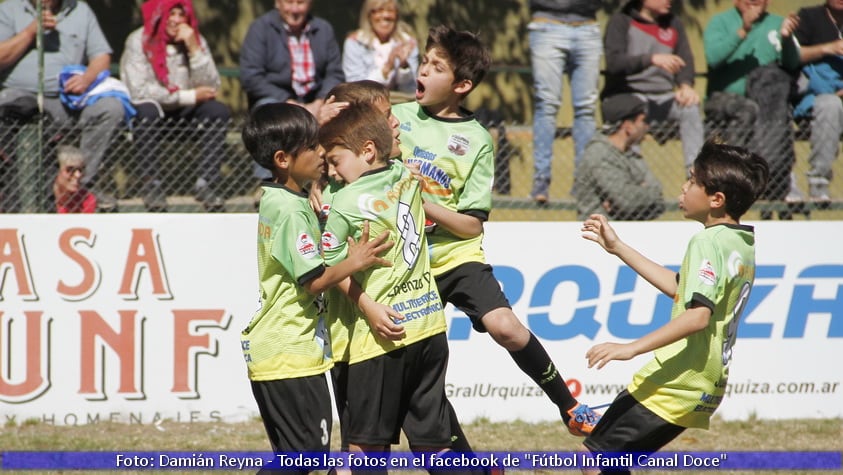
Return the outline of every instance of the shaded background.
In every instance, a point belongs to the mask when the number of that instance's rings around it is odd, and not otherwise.
[[[471,108],[480,104],[501,111],[506,119],[523,123],[532,121],[531,79],[529,69],[529,55],[526,26],[529,21],[528,0],[399,0],[402,18],[414,28],[422,44],[430,25],[443,23],[480,34],[491,48],[495,69],[469,98],[467,105]],[[222,99],[240,113],[245,110],[245,97],[236,78],[239,48],[252,19],[274,8],[274,0],[193,0],[199,18],[201,31],[210,43],[219,68],[225,76]],[[89,0],[115,52],[114,62],[118,61],[127,33],[141,25],[140,0]],[[710,16],[733,6],[732,0],[676,0],[673,9],[683,18],[694,50],[697,71],[705,71],[701,40],[702,31]],[[330,21],[335,28],[340,46],[347,33],[356,28],[362,0],[313,0],[313,13]],[[796,10],[800,7],[817,4],[822,0],[770,0],[769,11],[781,14]],[[617,11],[624,2],[620,0],[605,0],[599,20],[603,26],[611,12]],[[570,106],[563,105],[560,120],[567,121],[570,116]],[[704,79],[696,86],[699,92],[704,92]]]

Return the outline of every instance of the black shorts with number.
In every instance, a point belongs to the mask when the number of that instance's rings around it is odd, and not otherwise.
[[[461,265],[436,277],[436,282],[442,301],[450,303],[465,313],[470,319],[475,330],[482,332],[487,332],[481,320],[489,312],[498,308],[512,308],[492,270],[492,266],[478,262],[468,262]]]
[[[277,452],[326,452],[330,450],[330,438],[333,419],[328,381],[325,374],[311,376],[267,381],[251,381],[251,387],[273,450]]]
[[[624,389],[616,398],[603,415],[591,434],[582,442],[591,452],[623,452],[652,453],[658,450],[681,434],[686,428],[668,422],[645,407]]]
[[[441,448],[449,447],[451,431],[445,396],[445,378],[448,356],[447,335],[441,333],[371,359],[349,365],[347,394],[348,402],[348,430],[344,431],[350,443],[358,445],[383,445],[398,444],[402,425],[410,447]]]

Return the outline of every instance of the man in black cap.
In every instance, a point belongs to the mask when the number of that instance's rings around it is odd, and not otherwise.
[[[623,94],[605,98],[601,104],[605,131],[595,134],[587,145],[575,181],[578,219],[585,219],[592,214],[602,214],[616,220],[647,220],[656,218],[665,210],[661,184],[652,173],[643,159],[633,148],[643,139],[649,128],[647,117],[648,103],[634,94]]]

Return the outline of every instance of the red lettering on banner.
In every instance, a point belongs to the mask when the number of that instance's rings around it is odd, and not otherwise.
[[[145,395],[141,391],[141,343],[143,318],[136,318],[137,311],[119,310],[120,319],[120,332],[116,331],[95,311],[79,311],[81,320],[80,343],[80,386],[79,393],[85,395],[88,400],[105,399],[104,377],[105,355],[104,348],[109,347],[119,359],[120,382],[118,392],[128,399],[141,398]]]
[[[0,311],[0,400],[10,403],[19,403],[28,401],[36,398],[50,387],[46,342],[50,323],[50,319],[43,318],[43,311],[24,311],[26,331],[26,338],[12,338],[12,325],[14,319],[4,318]],[[26,363],[25,379],[18,383],[11,382],[11,363],[13,350],[12,341],[21,341],[26,350],[24,354]],[[4,329],[9,329],[8,334],[4,334]]]
[[[38,300],[38,296],[35,294],[31,271],[30,271],[24,243],[17,229],[0,229],[0,301],[3,301],[3,294],[6,272],[11,269],[16,280],[18,292],[18,296],[24,300]]]
[[[94,238],[90,229],[82,228],[72,228],[63,232],[59,238],[59,247],[62,253],[78,264],[82,272],[82,279],[77,285],[69,285],[60,279],[57,285],[57,291],[64,299],[74,301],[82,300],[91,295],[98,287],[101,281],[101,273],[98,265],[76,250],[75,244],[81,242],[92,248],[94,243]]]
[[[211,340],[207,333],[198,334],[198,330],[204,327],[227,329],[230,321],[223,323],[226,313],[224,309],[209,309],[205,310],[174,310],[174,377],[171,392],[179,394],[179,398],[186,399],[199,398],[198,385],[198,354],[205,354],[216,356],[218,352],[218,340]]]
[[[132,237],[121,283],[118,294],[128,300],[137,300],[141,273],[145,268],[148,272],[150,281],[152,285],[152,293],[162,299],[171,299],[172,297],[164,270],[163,261],[157,239],[153,234],[151,229],[132,229]]]

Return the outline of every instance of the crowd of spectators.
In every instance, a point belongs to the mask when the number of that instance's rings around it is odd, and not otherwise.
[[[684,26],[672,12],[671,0],[630,0],[611,16],[603,29],[596,19],[601,3],[593,0],[529,0],[531,19],[527,27],[534,87],[532,200],[547,204],[564,77],[568,78],[573,115],[574,173],[572,195],[581,203],[597,203],[608,215],[622,207],[618,197],[596,196],[586,174],[594,171],[586,156],[627,158],[628,178],[656,187],[650,171],[629,164],[641,163],[637,118],[616,111],[646,108],[643,123],[677,123],[686,170],[699,151],[705,135],[715,133],[728,142],[750,148],[769,161],[772,177],[765,197],[772,200],[829,202],[829,185],[843,127],[843,0],[834,0],[781,17],[767,11],[769,0],[737,0],[705,24],[703,42],[708,75],[705,98],[694,90],[694,59]],[[74,121],[80,132],[79,148],[83,163],[70,174],[94,199],[99,211],[116,211],[117,199],[97,188],[97,176],[114,135],[129,120],[144,206],[150,211],[167,211],[167,184],[161,183],[161,144],[172,121],[185,121],[199,147],[193,195],[209,211],[222,211],[226,203],[219,187],[230,108],[220,101],[220,75],[191,0],[147,0],[141,7],[143,24],[129,34],[119,61],[121,88],[107,81],[113,53],[90,7],[83,0],[42,0],[40,20],[37,0],[5,0],[0,3],[0,121],[13,131],[40,109],[57,125]],[[311,13],[313,0],[275,0],[275,8],[252,21],[239,52],[240,81],[251,111],[265,104],[285,101],[302,105],[317,117],[330,89],[345,81],[368,79],[386,85],[397,98],[413,98],[420,54],[413,30],[402,20],[397,0],[363,0],[358,26],[340,45],[331,23]],[[0,134],[0,210],[16,210],[14,134]],[[810,129],[808,189],[804,195],[794,179],[793,119]],[[36,35],[43,30],[43,69],[39,69]],[[629,219],[652,219],[662,211],[657,207]],[[597,110],[602,103],[604,131],[597,134]],[[605,82],[601,92],[598,87],[605,53]],[[266,178],[262,170],[254,169],[255,179]],[[606,110],[614,111],[614,122],[606,117]]]

